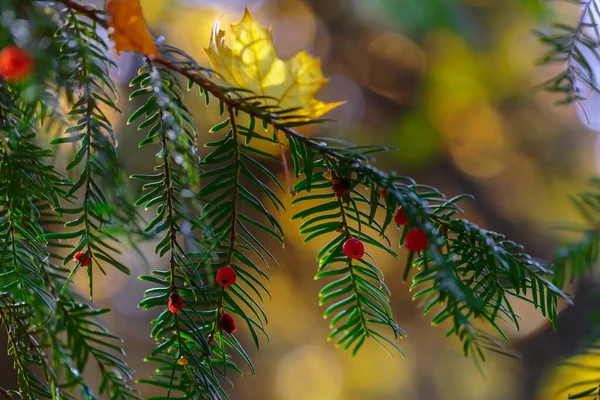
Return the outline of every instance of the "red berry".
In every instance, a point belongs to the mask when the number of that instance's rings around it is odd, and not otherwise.
[[[346,181],[335,176],[332,180],[332,188],[337,197],[340,198],[350,192],[351,188],[350,189],[350,184]]]
[[[86,255],[84,259],[81,262],[81,266],[85,267],[89,265],[90,261],[90,255]]]
[[[231,266],[227,265],[228,266],[223,267],[218,270],[216,275],[216,279],[219,285],[223,287],[228,287],[232,285],[236,280],[236,272]]]
[[[222,330],[229,334],[236,332],[237,328],[237,326],[233,318],[230,314],[224,313],[220,316],[219,322]]]
[[[169,310],[173,313],[175,313],[179,311],[183,308],[183,300],[181,296],[178,291],[174,291],[170,294],[169,298],[168,305]]]
[[[407,217],[406,216],[403,212],[401,208],[398,208],[395,214],[394,219],[397,225],[407,225],[408,223]]]
[[[83,266],[88,266],[90,261],[90,255],[80,251],[74,254],[73,260],[80,263],[82,267]]]
[[[416,251],[416,252],[425,250],[428,246],[428,238],[426,234],[422,230],[418,228],[412,228],[407,232],[405,237],[404,244],[408,250],[412,251]]]
[[[0,53],[0,75],[6,80],[10,82],[19,81],[28,77],[31,73],[33,69],[33,58],[30,53],[16,46],[12,45],[4,48]]]
[[[352,259],[361,259],[364,254],[364,246],[362,242],[358,239],[350,238],[344,242],[343,247],[343,251],[346,256]]]

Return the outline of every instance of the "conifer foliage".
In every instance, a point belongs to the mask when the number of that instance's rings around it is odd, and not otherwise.
[[[375,169],[373,154],[391,149],[377,145],[362,146],[327,138],[307,138],[294,128],[322,121],[315,119],[341,103],[324,104],[313,97],[325,82],[318,61],[304,52],[284,63],[275,56],[268,32],[247,13],[232,30],[233,42],[256,34],[248,61],[226,45],[226,34],[216,26],[208,51],[214,70],[202,66],[181,50],[151,38],[136,0],[108,0],[107,12],[75,1],[4,0],[0,4],[0,14],[8,22],[0,27],[0,241],[0,326],[8,337],[8,348],[19,378],[19,388],[0,388],[0,394],[8,398],[53,399],[85,398],[138,399],[141,395],[133,386],[134,372],[127,364],[119,338],[106,331],[98,317],[110,311],[98,308],[74,291],[72,277],[81,267],[87,271],[90,299],[94,293],[93,271],[114,268],[128,275],[129,267],[118,260],[124,245],[144,239],[154,240],[156,256],[164,260],[164,267],[139,278],[152,284],[139,306],[160,312],[149,330],[157,345],[145,360],[156,367],[152,376],[134,378],[157,388],[158,398],[226,399],[231,372],[254,371],[252,361],[236,335],[247,332],[258,349],[267,336],[267,318],[262,305],[268,291],[268,267],[278,263],[265,242],[285,242],[279,215],[284,206],[281,196],[294,195],[295,215],[305,242],[316,240],[325,243],[316,256],[316,277],[324,283],[319,297],[331,329],[329,339],[354,355],[368,339],[391,352],[401,351],[397,339],[405,335],[392,313],[389,290],[371,252],[378,248],[395,259],[402,244],[410,251],[402,272],[426,314],[433,313],[432,324],[447,323],[449,335],[459,338],[465,354],[480,364],[488,350],[509,354],[508,338],[497,323],[505,319],[520,327],[511,302],[523,298],[556,325],[558,301],[571,301],[561,290],[565,269],[587,270],[597,257],[597,230],[594,249],[585,244],[569,246],[569,258],[559,251],[556,263],[559,274],[533,260],[518,244],[466,221],[458,204],[465,196],[448,199],[438,189],[416,183],[411,178]],[[139,145],[156,151],[154,173],[132,175],[144,191],[136,201],[129,198],[128,184],[117,155],[117,137],[106,111],[119,112],[111,69],[115,66],[108,41],[101,32],[109,28],[116,50],[140,52],[145,64],[131,82],[130,100],[141,105],[127,117],[143,134]],[[183,100],[188,90],[199,90],[207,102],[217,102],[223,120],[211,129],[213,141],[200,144],[195,119]],[[98,366],[102,379],[100,387],[91,387],[82,376],[92,363]],[[269,72],[282,75],[291,86],[268,88],[260,78]],[[29,21],[28,37],[16,36],[9,21]],[[271,143],[285,149],[281,159],[262,151],[258,143]],[[283,166],[287,188],[283,185],[265,161]],[[141,207],[154,211],[153,219],[143,222],[136,210]],[[389,237],[397,227],[402,230],[399,243]],[[59,152],[64,159],[54,167],[53,157]],[[262,49],[270,57],[258,59]]]
[[[547,28],[536,31],[541,43],[547,47],[547,51],[541,59],[539,64],[557,65],[561,67],[558,73],[540,84],[540,88],[557,96],[557,104],[569,105],[576,104],[581,110],[586,122],[590,122],[590,109],[586,101],[590,98],[596,98],[600,93],[597,71],[600,60],[600,32],[598,24],[600,20],[600,0],[562,0],[571,6],[570,11],[576,12],[578,16],[574,24],[567,24],[557,21]],[[583,219],[585,224],[576,224],[566,227],[569,231],[578,233],[581,237],[579,241],[564,244],[556,249],[554,259],[550,266],[554,274],[553,282],[559,287],[578,278],[593,275],[597,265],[600,246],[599,212],[600,200],[599,181],[597,177],[590,184],[589,190],[572,197],[573,203]],[[593,333],[583,342],[580,349],[574,356],[584,355],[583,362],[576,358],[564,360],[563,367],[587,372],[584,380],[575,380],[562,389],[569,399],[600,399],[600,376],[597,372],[598,344],[600,340],[600,320],[595,312]]]

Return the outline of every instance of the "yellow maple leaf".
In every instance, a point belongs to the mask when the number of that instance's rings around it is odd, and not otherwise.
[[[270,28],[265,28],[256,22],[247,8],[240,23],[231,25],[231,34],[229,46],[226,42],[226,33],[220,29],[219,21],[214,25],[209,47],[204,49],[214,70],[227,82],[239,88],[247,89],[260,96],[268,96],[274,98],[261,100],[263,104],[287,109],[298,108],[293,114],[306,118],[317,118],[346,102],[325,103],[314,98],[317,92],[330,81],[323,76],[319,59],[301,51],[291,58],[285,61],[278,58],[271,36]]]
[[[157,56],[159,52],[154,40],[146,25],[139,0],[106,0],[106,9],[111,37],[115,44],[115,49],[118,55],[122,51],[138,52],[147,56]]]

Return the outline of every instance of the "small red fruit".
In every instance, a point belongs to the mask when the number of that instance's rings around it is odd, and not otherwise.
[[[236,280],[236,272],[231,266],[227,265],[227,266],[223,267],[218,270],[216,275],[216,279],[219,285],[225,288],[231,286]]]
[[[346,181],[335,176],[332,180],[332,188],[337,197],[340,198],[349,193],[351,189],[350,184]]]
[[[417,252],[425,250],[428,246],[428,238],[426,234],[422,230],[418,228],[412,228],[407,232],[405,237],[404,244],[408,250]]]
[[[80,263],[81,266],[88,266],[90,261],[90,255],[80,251],[79,251],[73,256],[73,260]]]
[[[16,46],[12,45],[4,48],[0,53],[0,74],[6,81],[13,82],[22,80],[28,77],[31,73],[33,69],[33,58],[30,53]]]
[[[233,318],[230,314],[224,313],[220,316],[219,320],[220,324],[222,330],[229,334],[236,332],[237,328],[237,326]]]
[[[168,305],[169,310],[173,313],[175,313],[179,311],[183,308],[183,300],[181,296],[178,291],[174,291],[170,294],[169,298]]]
[[[397,225],[408,225],[408,221],[406,216],[403,212],[401,208],[398,208],[395,214],[394,219]]]
[[[359,240],[354,238],[350,238],[344,242],[343,247],[343,251],[346,256],[352,259],[361,259],[364,254],[364,247],[363,243]]]

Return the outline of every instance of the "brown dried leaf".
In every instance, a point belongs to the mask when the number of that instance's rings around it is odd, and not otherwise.
[[[115,49],[118,55],[122,51],[138,52],[146,56],[157,56],[159,52],[152,35],[146,25],[139,0],[106,0],[106,9],[111,37],[115,44]]]

